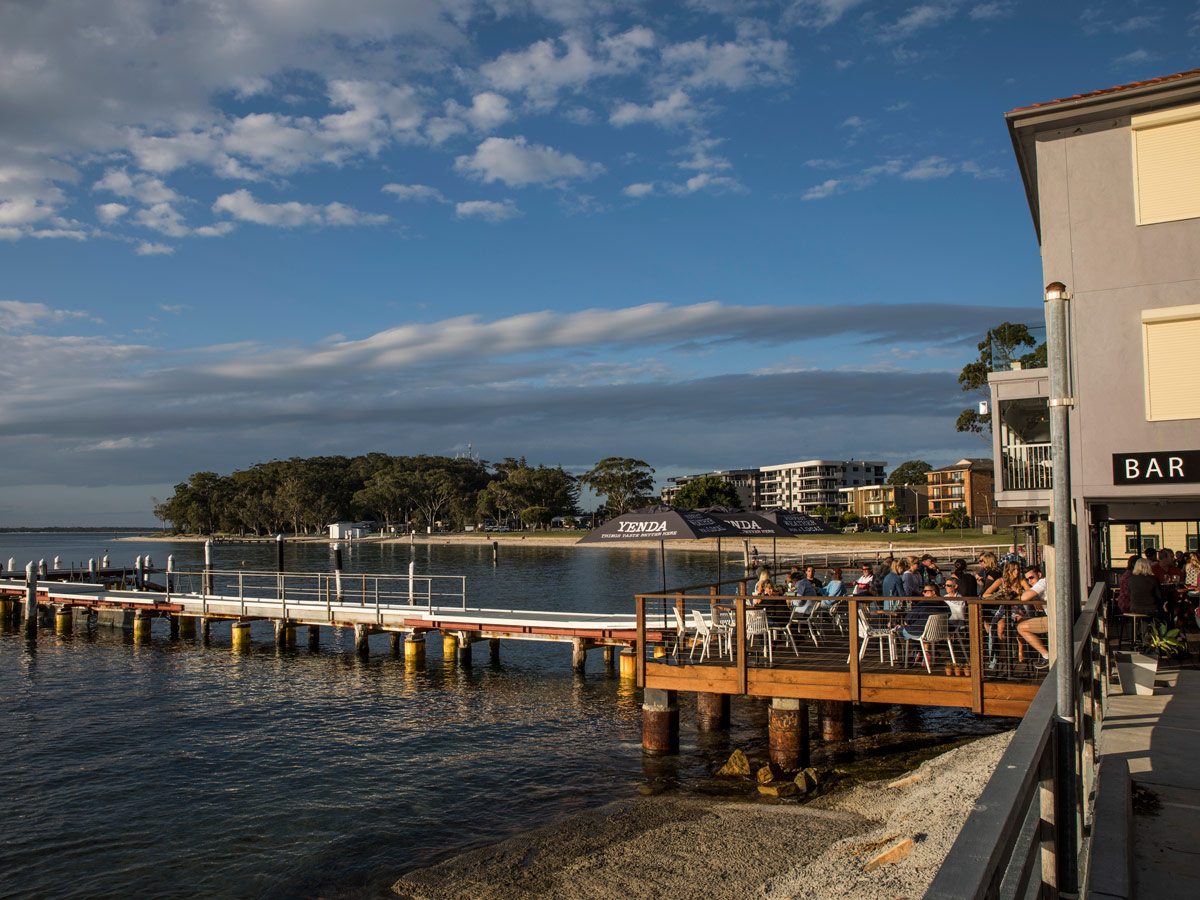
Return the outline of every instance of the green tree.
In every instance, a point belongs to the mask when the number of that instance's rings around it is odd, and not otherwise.
[[[552,517],[549,508],[542,506],[530,506],[522,510],[520,515],[522,523],[527,526],[533,525],[534,527],[547,525]]]
[[[852,511],[847,511],[842,514],[839,520],[840,524],[843,528],[849,525],[860,521],[861,517]]]
[[[931,471],[932,466],[923,460],[910,460],[895,467],[890,474],[886,482],[889,485],[909,485],[926,483],[925,473]]]
[[[826,506],[815,506],[811,508],[811,514],[827,520],[831,518],[835,515],[835,511],[832,507]]]
[[[1004,322],[988,331],[984,339],[977,346],[979,353],[978,359],[965,365],[957,379],[962,390],[979,392],[985,400],[990,398],[987,381],[988,374],[993,371],[1010,368],[1014,362],[1019,362],[1024,369],[1047,366],[1047,350],[1044,342],[1039,345],[1025,324]],[[958,416],[955,427],[957,431],[977,434],[990,443],[991,426],[991,413],[981,413],[974,409],[965,409]],[[1023,348],[1033,348],[1025,352],[1021,352]]]
[[[893,504],[886,507],[882,510],[883,517],[890,522],[894,522],[899,520],[903,515],[903,509],[898,505]]]
[[[946,528],[964,528],[970,526],[970,521],[965,507],[956,507],[945,513],[941,520],[943,524]]]
[[[727,481],[715,475],[707,475],[689,482],[679,489],[674,498],[674,504],[681,507],[696,509],[714,506],[723,506],[735,508],[741,507],[742,503],[735,487]]]
[[[648,497],[654,486],[653,469],[643,461],[630,458],[609,457],[600,461],[588,472],[578,479],[597,494],[606,497],[606,507],[610,513],[617,515],[647,505]]]

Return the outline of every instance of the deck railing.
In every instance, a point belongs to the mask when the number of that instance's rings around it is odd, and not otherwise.
[[[466,577],[462,575],[386,575],[355,573],[312,573],[201,569],[171,572],[167,579],[168,596],[181,594],[198,597],[215,596],[246,598],[275,598],[295,602],[353,604],[378,607],[393,605],[423,606],[427,608],[457,606],[466,609]]]
[[[904,610],[886,610],[884,605],[916,598],[842,597],[828,609],[818,606],[802,614],[784,605],[760,606],[743,593],[719,593],[725,585],[708,585],[637,596],[638,685],[653,688],[809,698],[885,702],[909,702],[970,708],[977,712],[998,715],[1022,715],[1045,674],[1035,666],[1038,655],[1020,641],[1004,599],[965,598],[968,618],[963,626],[948,625],[946,633],[928,644],[928,664],[918,641],[908,641],[896,630],[903,622]]]
[[[1081,839],[1091,815],[1088,803],[1096,770],[1095,745],[1106,706],[1109,682],[1107,621],[1104,612],[1105,584],[1096,584],[1075,624],[1072,669],[1075,723],[1074,769],[1065,785],[1057,769],[1055,679],[1059,660],[1039,691],[924,898],[928,900],[989,900],[993,898],[1055,898],[1082,882],[1079,866]]]

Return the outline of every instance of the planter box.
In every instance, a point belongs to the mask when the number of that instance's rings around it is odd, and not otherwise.
[[[1118,653],[1115,658],[1123,694],[1152,695],[1154,692],[1154,685],[1158,664],[1158,657],[1138,652]]]

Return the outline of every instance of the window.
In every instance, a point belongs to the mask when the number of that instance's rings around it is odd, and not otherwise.
[[[1200,418],[1200,352],[1200,305],[1191,305],[1142,310],[1146,416],[1148,421],[1158,421]]]
[[[1191,105],[1132,117],[1131,121],[1133,169],[1136,225],[1144,225],[1200,217],[1200,105]]]

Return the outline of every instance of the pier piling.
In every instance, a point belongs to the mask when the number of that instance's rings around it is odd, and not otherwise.
[[[818,704],[818,722],[821,739],[825,741],[843,741],[851,738],[853,721],[852,714],[852,707],[849,702],[833,700],[820,700]]]
[[[643,696],[643,752],[650,755],[661,755],[677,753],[679,748],[679,712],[677,702],[677,692],[658,689],[645,689]]]
[[[497,638],[493,638],[489,640],[489,656],[491,664],[496,665],[500,664],[500,640]]]
[[[55,615],[55,630],[57,634],[63,635],[70,634],[72,630],[73,618],[71,608],[65,605],[57,608]]]
[[[726,694],[709,692],[697,692],[697,726],[700,731],[719,731],[728,729],[730,724],[730,695]]]
[[[449,660],[454,659],[458,648],[458,638],[453,632],[443,632],[443,653],[444,659]]]
[[[233,622],[231,634],[232,650],[238,653],[249,651],[251,646],[251,627],[249,622],[239,622]],[[205,618],[202,622],[202,629],[205,635],[205,642],[207,642],[208,628],[209,621]]]
[[[170,615],[169,618],[170,631],[169,636],[171,640],[179,640],[180,636],[180,616],[176,615]]]
[[[150,641],[151,633],[152,618],[144,612],[140,612],[135,615],[133,626],[133,638],[135,643],[146,643]]]
[[[320,626],[313,624],[307,625],[307,646],[309,652],[318,652],[320,644]]]
[[[182,639],[189,640],[194,640],[196,636],[196,618],[192,616],[179,615],[178,619],[179,635]]]
[[[788,773],[809,766],[809,730],[807,701],[779,697],[771,699],[768,715],[769,755],[771,761]]]
[[[391,655],[395,658],[399,656],[401,652],[402,635],[398,632],[389,632],[389,639]]]
[[[622,681],[635,681],[636,677],[637,659],[633,650],[626,649],[621,652],[619,658],[619,676]]]
[[[354,648],[356,653],[364,656],[369,653],[369,632],[367,626],[358,624],[354,625]]]
[[[37,584],[34,572],[34,563],[28,562],[26,569],[26,591],[24,613],[25,620],[24,625],[26,637],[36,637],[37,621]]]
[[[275,634],[276,646],[281,649],[293,649],[295,645],[296,632],[294,623],[286,620],[277,620],[275,623]]]
[[[211,619],[204,617],[199,618],[201,640],[203,644],[207,645],[210,641],[210,633]],[[247,647],[249,638],[248,637],[249,632],[247,630]]]
[[[424,667],[425,663],[426,640],[423,635],[415,634],[410,634],[405,642],[404,649],[406,668],[411,667],[415,668],[420,667]]]
[[[572,641],[572,671],[576,674],[583,675],[586,670],[586,666],[587,650],[594,646],[594,643],[585,639],[575,638]]]
[[[605,645],[603,648],[603,658],[605,669],[610,670],[615,667],[616,655],[616,648],[612,645]]]

